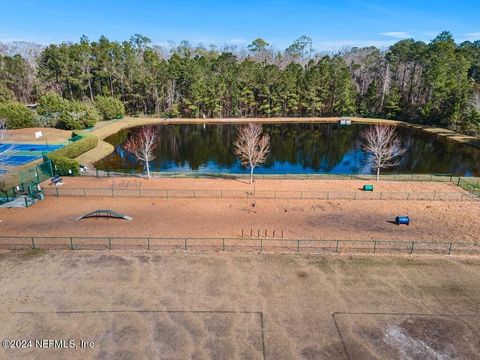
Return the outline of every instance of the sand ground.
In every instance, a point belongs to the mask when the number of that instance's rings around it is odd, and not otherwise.
[[[266,255],[255,254],[161,255],[155,253],[109,252],[64,252],[0,254],[0,271],[2,275],[0,290],[0,339],[73,339],[79,347],[80,340],[95,342],[91,349],[0,349],[0,359],[276,359],[423,359],[480,359],[480,264],[477,259],[439,258]]]
[[[29,208],[0,208],[0,231],[3,236],[105,236],[172,237],[238,237],[244,232],[254,231],[283,232],[286,238],[349,240],[413,240],[436,241],[477,241],[480,233],[480,201],[348,200],[320,200],[256,199],[254,208],[252,199],[180,198],[64,197],[47,196],[46,200],[41,201]],[[79,178],[66,178],[62,189],[84,186],[99,188],[113,186],[121,188],[139,186],[143,189],[153,188],[168,189],[216,189],[250,191],[252,186],[241,181],[214,179],[156,179],[150,181],[132,178],[123,179],[119,178],[102,179],[77,177]],[[256,185],[257,191],[279,190],[284,191],[357,191],[364,182],[358,181],[331,181],[259,180]],[[448,183],[390,182],[375,183],[376,191],[391,192],[399,191],[424,192],[463,192],[460,188]],[[81,216],[98,209],[109,209],[133,217],[132,221],[101,219],[74,220]],[[398,226],[391,223],[397,215],[409,215],[412,220],[410,226]]]
[[[72,131],[70,130],[64,130],[49,128],[27,128],[23,129],[7,130],[7,142],[18,143],[45,144],[46,139],[51,144],[62,143],[67,140],[71,137]],[[35,131],[42,131],[43,135],[41,138],[37,139],[35,137]]]
[[[343,191],[347,192],[360,191],[364,184],[373,184],[375,192],[451,192],[464,192],[464,190],[452,183],[448,182],[390,181],[357,180],[339,180],[313,179],[309,180],[279,179],[257,179],[254,186],[257,191],[316,191]],[[89,176],[85,177],[63,177],[64,184],[60,188],[109,188],[113,187],[117,189],[177,189],[190,190],[194,189],[203,190],[230,190],[253,191],[253,187],[248,178],[229,179],[217,178],[200,178],[196,179],[188,178],[153,178],[149,180],[142,177],[108,177],[98,178]],[[52,188],[55,186],[47,181],[41,185]]]

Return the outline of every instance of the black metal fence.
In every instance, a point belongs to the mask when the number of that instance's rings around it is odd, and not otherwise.
[[[76,197],[115,197],[146,198],[191,198],[200,199],[204,198],[243,199],[267,199],[310,200],[327,200],[331,199],[340,200],[400,200],[433,201],[479,201],[480,199],[468,193],[459,191],[447,192],[376,192],[354,191],[343,192],[341,191],[291,191],[257,190],[255,192],[242,190],[199,190],[177,189],[157,189],[139,188],[133,189],[113,187],[107,188],[78,188],[56,187],[46,187],[43,189],[45,196],[54,196],[59,197],[63,196]]]
[[[41,237],[16,236],[12,237],[2,236],[0,240],[0,249],[13,250],[27,250],[31,249],[54,250],[155,250],[167,252],[176,252],[234,251],[268,253],[336,254],[403,254],[426,255],[480,255],[480,243],[470,242],[450,242],[391,240],[334,240],[300,239],[245,238],[208,238],[174,237],[168,238],[146,237]]]
[[[296,180],[312,179],[315,180],[336,180],[340,179],[359,180],[376,180],[376,174],[341,174],[329,173],[293,174],[255,174],[255,179],[273,179]],[[192,170],[184,172],[151,172],[152,178],[220,178],[249,179],[250,175],[246,173],[210,173]],[[460,177],[449,174],[400,174],[395,173],[391,174],[380,174],[380,180],[385,181],[414,181],[437,182],[457,182]],[[94,170],[87,170],[81,174],[85,176],[94,176],[99,178],[106,177],[143,177],[147,174],[135,171],[131,171],[123,170],[102,170],[96,169]],[[480,183],[480,178],[471,178],[475,181]]]

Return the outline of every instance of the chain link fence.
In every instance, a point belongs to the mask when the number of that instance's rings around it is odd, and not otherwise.
[[[216,251],[232,251],[270,253],[336,254],[402,254],[425,255],[480,255],[480,243],[470,242],[454,242],[374,240],[328,240],[306,239],[277,239],[257,237],[249,238],[201,238],[179,237],[166,238],[146,237],[52,237],[13,237],[1,236],[0,241],[0,249],[13,250],[27,250],[31,249],[52,250],[154,250],[170,252],[174,251],[193,252]]]
[[[111,187],[109,188],[75,188],[53,187],[45,187],[43,190],[45,196],[50,196],[61,197],[65,196],[74,197],[119,197],[123,198],[127,197],[134,198],[182,198],[205,199],[209,198],[230,199],[262,199],[305,200],[397,200],[434,201],[479,201],[480,199],[468,193],[460,192],[376,192],[354,191],[345,192],[339,191],[276,191],[256,190],[256,192],[240,190],[199,190],[165,189],[155,189],[141,188],[131,189]]]
[[[318,180],[338,180],[342,179],[353,180],[376,180],[376,174],[346,174],[324,173],[306,173],[304,174],[255,174],[255,179],[273,179],[296,180],[303,180],[307,179]],[[250,175],[245,173],[210,173],[192,170],[187,172],[151,172],[152,178],[215,178],[238,179],[249,179]],[[451,174],[395,174],[380,174],[380,180],[385,181],[414,181],[457,182],[459,177]],[[94,176],[99,178],[108,177],[144,177],[145,173],[140,173],[136,171],[116,170],[103,170],[95,169],[82,172],[82,176]],[[477,181],[480,183],[480,178],[471,178]]]

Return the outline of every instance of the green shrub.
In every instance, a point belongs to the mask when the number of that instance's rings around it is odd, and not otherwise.
[[[89,134],[86,135],[82,134],[78,134],[74,132],[72,136],[80,135],[82,138],[64,147],[50,153],[47,156],[51,159],[55,166],[56,171],[58,175],[79,175],[79,163],[75,159],[75,158],[96,147],[98,143],[98,139],[96,136]],[[70,169],[73,174],[68,174]]]
[[[39,123],[45,126],[51,126],[68,130],[89,128],[93,126],[100,120],[100,116],[95,108],[90,104],[77,101],[72,101],[64,99],[55,93],[50,92],[44,95],[40,98],[37,110]]]
[[[74,176],[79,174],[79,165],[78,161],[63,156],[51,153],[47,155],[53,162],[56,174],[63,176],[69,175],[73,175]],[[69,172],[71,169],[71,174]]]
[[[5,101],[13,101],[15,98],[15,96],[13,92],[3,84],[1,82],[0,85],[0,102]]]
[[[67,107],[61,114],[58,120],[57,127],[63,129],[69,130],[78,129],[83,129],[92,127],[100,120],[100,116],[94,107],[88,104],[83,103],[76,101],[68,101]]]
[[[123,103],[118,99],[113,97],[103,96],[97,96],[95,99],[95,105],[103,120],[120,119],[125,115],[125,109]]]
[[[12,101],[8,101],[6,102],[0,102],[0,118],[6,119],[7,128],[11,129],[15,129],[32,127],[35,125],[34,118],[32,112],[28,109],[22,104],[18,102]]]
[[[68,100],[61,98],[57,93],[49,92],[41,97],[38,102],[37,111],[38,114],[44,116],[49,116],[56,113],[61,113],[68,108]]]
[[[68,145],[53,152],[51,152],[68,158],[73,159],[92,149],[96,147],[98,143],[98,138],[95,136],[90,134],[86,135],[77,134],[73,132],[73,136],[78,135],[82,136],[82,138]]]

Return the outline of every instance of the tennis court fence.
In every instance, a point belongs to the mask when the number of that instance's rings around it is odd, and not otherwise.
[[[335,254],[403,254],[426,255],[480,255],[480,243],[470,242],[435,242],[435,241],[350,240],[288,239],[278,239],[257,237],[217,238],[173,237],[169,238],[149,237],[82,237],[70,236],[58,237],[0,236],[0,249],[15,250],[28,250],[32,249],[49,250],[154,250],[170,252],[178,251],[183,252],[228,251],[271,253]]]

